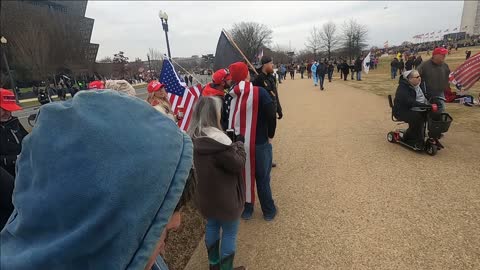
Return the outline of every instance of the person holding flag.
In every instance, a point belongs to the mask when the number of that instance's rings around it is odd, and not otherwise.
[[[277,209],[274,202],[270,185],[270,175],[272,164],[272,147],[271,143],[274,137],[276,128],[276,112],[274,103],[268,92],[264,88],[254,86],[250,81],[250,76],[247,65],[242,62],[237,62],[230,65],[229,68],[233,82],[237,83],[229,93],[231,97],[228,128],[234,129],[235,134],[244,136],[245,140],[246,162],[244,170],[245,179],[246,203],[241,217],[246,220],[251,219],[254,211],[255,187],[256,182],[259,198],[264,218],[267,222],[274,219],[277,213]]]

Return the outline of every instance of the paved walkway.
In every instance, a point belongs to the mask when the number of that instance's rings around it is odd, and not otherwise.
[[[397,126],[391,120],[387,99],[347,86],[339,80],[326,84],[326,92],[312,86],[311,80],[286,80],[279,89],[285,117],[280,121],[274,144],[274,158],[278,165],[272,172],[272,186],[274,197],[279,208],[279,216],[270,224],[263,220],[258,204],[253,220],[241,222],[236,260],[236,265],[246,265],[249,270],[263,269],[480,269],[480,134],[462,131],[454,123],[443,141],[447,148],[434,157],[410,151],[398,145],[391,144],[386,141],[386,133]],[[186,269],[191,270],[208,269],[205,246],[201,242]]]

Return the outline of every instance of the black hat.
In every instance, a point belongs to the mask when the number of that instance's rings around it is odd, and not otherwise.
[[[268,56],[262,56],[261,61],[261,65],[263,65],[269,63],[273,61],[272,57]]]

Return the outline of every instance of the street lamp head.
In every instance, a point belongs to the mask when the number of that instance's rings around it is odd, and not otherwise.
[[[2,44],[6,44],[7,43],[7,39],[6,38],[2,36],[0,40],[0,41]]]
[[[159,12],[159,18],[162,20],[168,20],[168,16],[167,13],[161,10]]]

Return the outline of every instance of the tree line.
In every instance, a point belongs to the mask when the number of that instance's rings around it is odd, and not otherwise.
[[[369,28],[353,19],[346,21],[339,27],[333,22],[327,22],[320,27],[313,26],[305,42],[305,47],[296,53],[286,48],[277,44],[273,46],[273,30],[264,24],[253,22],[243,22],[234,24],[230,32],[235,42],[250,60],[255,62],[259,52],[263,49],[264,54],[271,55],[277,63],[287,63],[296,60],[303,61],[324,58],[332,59],[332,56],[340,56],[345,59],[353,59],[361,55],[363,50],[367,48],[368,29]]]

